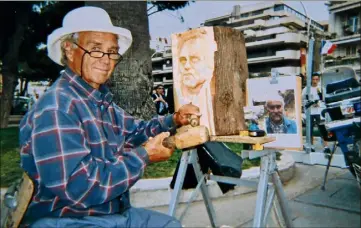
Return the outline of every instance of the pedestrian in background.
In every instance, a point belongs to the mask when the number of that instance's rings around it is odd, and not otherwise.
[[[156,91],[156,93],[152,94],[152,98],[154,103],[155,103],[156,109],[157,114],[160,115],[166,115],[168,112],[168,103],[166,102],[166,98],[164,94],[164,86],[162,85],[157,85],[155,89]]]

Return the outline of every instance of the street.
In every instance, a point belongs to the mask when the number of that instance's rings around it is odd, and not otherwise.
[[[300,164],[296,164],[296,171],[295,176],[290,182],[285,185],[285,191],[288,198],[295,227],[360,227],[360,190],[357,185],[356,181],[347,169],[331,168],[329,174],[325,192],[320,190],[325,167],[316,165],[311,166]],[[220,198],[212,201],[216,212],[218,226],[224,225],[234,227],[251,227],[256,199],[255,193],[252,193],[244,195]],[[187,212],[182,223],[187,227],[205,227],[210,225],[204,204],[200,201],[192,204]],[[167,213],[168,207],[157,207],[152,209]],[[181,214],[185,207],[183,204],[178,207],[177,216]]]

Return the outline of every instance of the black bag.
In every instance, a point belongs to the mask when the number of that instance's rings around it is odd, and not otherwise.
[[[206,173],[210,169],[214,175],[224,176],[231,177],[240,178],[242,174],[242,167],[243,159],[232,151],[226,146],[220,142],[208,142],[196,148],[202,173]],[[193,168],[191,164],[189,164],[186,173],[182,189],[196,188],[198,182],[197,181]],[[235,185],[231,184],[219,183],[218,184],[223,194],[234,188]],[[172,179],[170,186],[173,190],[175,183],[180,163],[179,161]]]

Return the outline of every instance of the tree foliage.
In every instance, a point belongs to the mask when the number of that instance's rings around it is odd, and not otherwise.
[[[0,2],[1,16],[5,18],[0,20],[0,24],[2,32],[0,38],[1,43],[0,48],[0,56],[2,60],[9,51],[10,43],[14,42],[11,38],[15,31],[17,26],[22,26],[17,23],[17,18],[20,13],[28,16],[28,22],[23,37],[18,37],[21,39],[21,43],[18,54],[18,75],[24,77],[29,77],[28,79],[32,81],[51,79],[58,76],[60,67],[51,61],[47,56],[46,49],[40,49],[37,47],[41,44],[46,44],[47,37],[54,29],[61,27],[63,16],[71,10],[84,4],[83,2],[42,2]],[[27,66],[24,68],[21,66]]]
[[[158,12],[160,12],[166,10],[170,10],[172,11],[180,9],[185,7],[189,5],[190,1],[154,1],[149,1],[149,4],[153,5],[149,8],[148,9],[148,16],[149,16]],[[154,10],[151,12],[149,11]],[[195,2],[193,1],[191,1],[191,2]],[[183,17],[180,18],[183,19]]]

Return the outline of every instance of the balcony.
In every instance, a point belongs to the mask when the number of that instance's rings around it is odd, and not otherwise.
[[[333,5],[328,8],[330,13],[335,13],[349,10],[351,9],[360,8],[360,2],[358,1],[345,1],[344,3]]]
[[[163,69],[155,69],[152,71],[152,75],[159,75],[163,74],[172,73],[172,66],[170,67],[163,67]]]
[[[302,41],[303,43],[307,43],[307,39],[305,35],[301,34],[293,33],[285,33],[283,34],[277,34],[275,38],[271,39],[263,40],[262,41],[250,42],[246,43],[246,48],[251,48],[263,46],[269,46],[282,44],[287,43],[296,43],[301,45]]]
[[[265,56],[250,58],[248,58],[248,64],[256,64],[260,63],[277,61],[295,59],[300,59],[300,51],[294,50],[284,50],[282,51],[276,51],[274,55],[269,56]]]
[[[342,44],[346,43],[359,42],[361,40],[360,35],[360,29],[359,27],[355,34],[353,34],[341,36],[336,35],[336,38],[330,40],[332,43],[337,44]]]
[[[356,70],[360,70],[360,55],[348,55],[350,56],[346,56],[341,59],[335,59],[337,58],[326,60],[325,63],[325,68],[337,66],[343,65],[347,65],[350,66]]]

